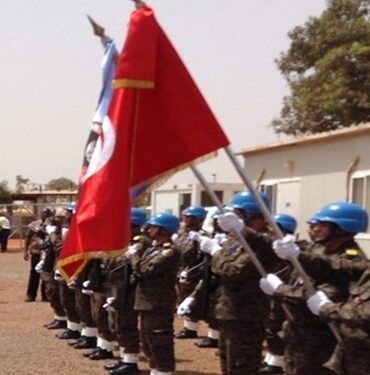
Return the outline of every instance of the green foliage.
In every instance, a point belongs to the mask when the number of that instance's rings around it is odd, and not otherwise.
[[[75,182],[70,179],[63,177],[59,177],[61,178],[54,179],[48,182],[45,187],[48,190],[55,190],[59,191],[64,190],[68,190],[73,191],[77,189],[77,185]]]
[[[320,17],[311,17],[304,25],[294,28],[289,34],[291,41],[290,49],[281,55],[277,62],[278,66],[288,83],[291,90],[291,95],[284,97],[280,117],[272,121],[272,125],[276,133],[282,133],[294,135],[311,134],[346,127],[363,122],[370,121],[370,24],[369,20],[370,8],[370,0],[328,0],[328,7]]]
[[[8,182],[7,180],[3,180],[1,181],[0,182],[0,203],[10,203],[12,202],[11,193],[8,186]]]

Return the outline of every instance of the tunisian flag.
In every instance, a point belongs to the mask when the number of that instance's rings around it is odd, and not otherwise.
[[[154,17],[153,10],[147,5],[132,13],[128,29],[127,37],[120,55],[113,84],[114,90],[108,113],[103,122],[100,146],[96,148],[89,166],[90,172],[82,187],[76,211],[58,261],[58,267],[64,277],[68,279],[78,274],[88,259],[115,256],[123,252],[129,243],[131,198],[165,177],[194,162],[204,158],[218,149],[227,146],[229,142],[180,58]]]

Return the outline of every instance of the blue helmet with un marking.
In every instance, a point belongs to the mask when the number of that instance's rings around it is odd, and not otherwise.
[[[297,227],[297,223],[296,219],[292,216],[287,214],[279,213],[278,213],[273,216],[273,221],[284,231],[292,234],[296,231]]]
[[[189,216],[194,217],[201,220],[205,219],[207,212],[204,207],[197,205],[191,205],[184,210],[183,213],[184,216]]]
[[[252,193],[244,191],[238,193],[234,195],[228,205],[230,207],[241,210],[248,214],[258,214],[262,213],[258,204]],[[264,193],[260,191],[258,193],[261,199],[268,208],[270,207],[270,200],[268,196]]]
[[[335,224],[341,229],[346,232],[350,233],[355,234],[366,231],[368,226],[368,215],[366,211],[360,206],[358,204],[345,202],[333,202],[326,205],[318,212],[311,217],[308,222],[326,222]]]
[[[132,207],[131,210],[131,224],[137,226],[143,226],[146,222],[147,218],[146,211],[143,209],[135,207]]]
[[[74,212],[76,208],[76,203],[74,202],[70,202],[64,206],[64,209],[68,211]]]
[[[179,219],[174,215],[170,213],[166,212],[162,212],[160,213],[155,214],[157,215],[152,216],[148,222],[148,224],[155,226],[161,227],[165,229],[171,234],[173,234],[177,232],[179,228]]]

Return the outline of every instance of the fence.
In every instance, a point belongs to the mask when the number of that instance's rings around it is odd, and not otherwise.
[[[65,203],[42,203],[22,202],[24,203],[0,204],[0,211],[6,215],[10,222],[11,228],[11,232],[8,239],[20,239],[20,246],[23,242],[27,229],[28,225],[33,221],[39,219],[41,213],[44,208],[49,208],[56,213],[58,213],[63,210]]]

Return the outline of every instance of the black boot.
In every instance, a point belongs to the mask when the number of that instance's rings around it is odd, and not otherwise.
[[[175,333],[175,338],[178,339],[184,339],[193,338],[197,338],[197,331],[186,329],[188,328],[183,328],[183,329],[176,334]]]
[[[98,348],[98,350],[90,355],[88,358],[92,360],[96,360],[109,359],[113,358],[113,353],[112,351],[108,351],[100,348]]]
[[[79,339],[80,337],[80,332],[76,330],[67,329],[60,334],[56,335],[59,339],[65,340],[74,339]]]
[[[110,375],[136,375],[140,374],[140,372],[136,363],[122,363],[122,365],[110,371],[109,372]]]
[[[96,337],[87,337],[85,336],[82,338],[74,345],[72,346],[76,349],[92,349],[96,347],[97,341]]]
[[[204,339],[200,342],[195,344],[200,348],[217,348],[218,346],[218,340],[208,337]]]
[[[109,371],[112,370],[113,370],[123,365],[125,363],[120,360],[118,362],[110,364],[104,365],[104,369]]]
[[[47,329],[52,329],[50,330],[57,329],[66,329],[67,327],[67,321],[65,320],[59,320],[55,319],[53,322],[46,326]]]
[[[280,375],[284,374],[284,370],[280,366],[268,365],[267,363],[267,365],[263,367],[259,370],[259,374],[265,374]]]

